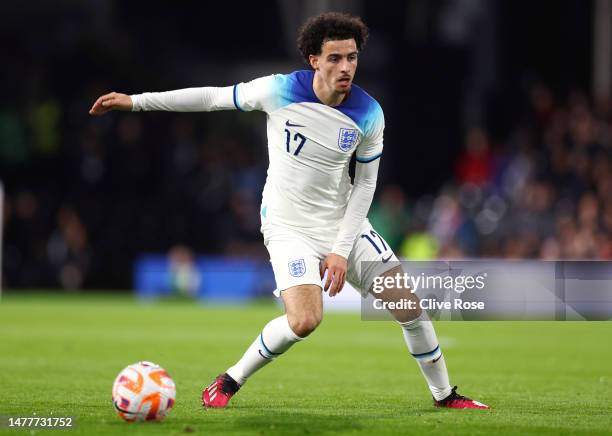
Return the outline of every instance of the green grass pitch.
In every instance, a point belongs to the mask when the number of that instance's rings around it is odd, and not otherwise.
[[[0,414],[6,423],[6,416],[73,416],[77,427],[62,434],[248,434],[252,435],[381,434],[612,434],[612,322],[436,322],[436,327],[445,354],[453,385],[458,383],[460,392],[493,406],[490,411],[439,410],[432,407],[429,392],[416,365],[405,348],[399,327],[390,322],[362,322],[356,314],[329,314],[312,336],[254,376],[224,410],[203,410],[200,401],[201,388],[238,358],[270,318],[280,313],[280,309],[271,304],[209,308],[201,304],[182,301],[142,304],[126,296],[76,296],[8,293],[0,303]],[[125,423],[114,413],[110,399],[111,383],[123,366],[141,360],[151,360],[166,368],[177,384],[177,404],[167,419],[160,423]],[[0,432],[7,434],[31,433],[4,427]],[[56,433],[48,430],[35,430],[33,434]]]

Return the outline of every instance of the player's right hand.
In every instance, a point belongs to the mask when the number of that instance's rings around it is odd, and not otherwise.
[[[347,259],[335,253],[330,253],[320,264],[320,275],[322,279],[327,271],[327,276],[325,284],[323,288],[325,292],[329,291],[329,296],[332,297],[341,291],[344,285],[346,279],[347,265]]]
[[[98,116],[112,110],[131,111],[133,106],[132,100],[129,95],[113,92],[101,96],[97,99],[89,111],[90,115]]]

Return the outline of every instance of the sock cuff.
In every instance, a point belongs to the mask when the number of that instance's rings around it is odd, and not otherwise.
[[[258,338],[260,347],[259,352],[262,357],[269,359],[274,359],[284,353],[292,344],[304,339],[295,334],[290,327],[286,315],[284,315],[274,319],[265,326]]]
[[[403,327],[402,328],[410,330],[411,329],[417,328],[422,321],[430,321],[429,317],[425,311],[422,311],[420,316],[412,320],[404,322],[401,322],[397,321],[399,325]]]
[[[288,316],[286,314],[282,316],[287,327],[287,334],[291,340],[296,341],[294,342],[302,341],[307,338],[301,337],[295,334],[290,325],[288,320]]]

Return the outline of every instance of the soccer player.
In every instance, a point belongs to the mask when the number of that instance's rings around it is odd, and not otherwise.
[[[311,70],[269,76],[227,87],[204,87],[129,96],[113,92],[99,97],[90,110],[91,115],[100,115],[112,110],[137,111],[207,111],[233,109],[244,111],[260,110],[267,114],[269,166],[261,203],[261,229],[275,275],[277,291],[284,303],[286,314],[270,321],[239,360],[203,390],[202,399],[204,407],[224,407],[253,374],[312,333],[321,322],[323,314],[322,290],[333,296],[341,291],[346,279],[366,297],[381,266],[387,267],[382,275],[393,275],[402,270],[395,255],[381,236],[372,227],[366,217],[374,194],[383,144],[384,117],[380,104],[353,82],[359,54],[368,37],[368,30],[360,18],[340,13],[325,13],[307,20],[299,30],[298,48]],[[444,358],[431,322],[420,310],[391,312],[400,324],[408,348],[420,367],[437,407],[485,409],[489,407],[460,395],[450,385]],[[391,301],[407,297],[416,300],[416,296],[404,290],[389,289],[376,297]],[[354,153],[356,157],[356,171],[353,186],[348,173],[349,162]]]

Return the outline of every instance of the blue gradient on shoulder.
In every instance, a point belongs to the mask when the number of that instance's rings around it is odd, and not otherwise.
[[[320,103],[312,88],[312,84],[313,72],[309,71],[298,71],[285,75],[275,75],[275,85],[277,88],[277,95],[279,99],[277,103],[279,107],[283,107],[293,103],[303,103],[307,102],[314,103]]]
[[[373,129],[376,123],[383,123],[383,113],[381,108],[377,101],[358,86],[353,84],[351,88],[351,92],[348,98],[340,105],[333,108],[352,119],[366,135]],[[284,75],[275,75],[275,86],[277,86],[278,98],[277,104],[279,108],[286,106],[293,103],[317,103],[322,104],[315,94],[313,88],[314,71],[310,70],[303,70]]]

